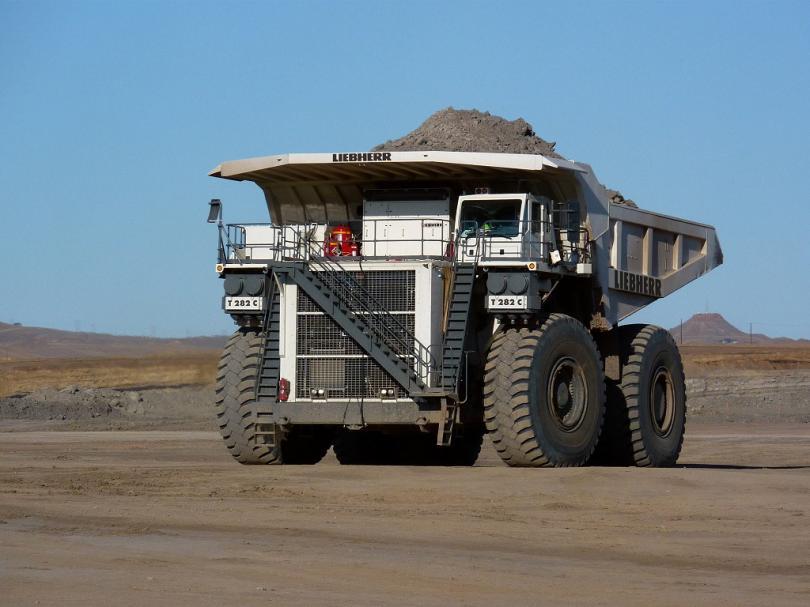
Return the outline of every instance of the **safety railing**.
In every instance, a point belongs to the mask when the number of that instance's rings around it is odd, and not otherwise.
[[[538,261],[552,265],[560,263],[575,265],[589,259],[587,231],[578,226],[567,229],[557,228],[555,223],[547,221],[501,220],[480,221],[462,221],[458,231],[457,248],[457,256],[463,261],[474,261],[484,263],[492,261],[512,261],[521,262]]]
[[[290,242],[291,238],[285,238],[284,232],[287,227],[273,224],[229,224],[219,227],[219,263],[234,263],[241,264],[250,262],[254,260],[277,260],[286,255],[291,255],[292,251],[285,252],[282,245],[286,241]],[[248,242],[248,230],[251,236]]]
[[[272,260],[305,261],[340,303],[366,325],[371,333],[390,349],[393,354],[407,362],[416,376],[426,383],[431,374],[435,372],[437,364],[432,354],[400,320],[375,299],[367,289],[355,280],[351,272],[341,264],[338,257],[325,255],[322,242],[318,240],[316,226],[279,226],[275,244],[271,248],[274,255]]]
[[[286,225],[264,224],[230,224],[219,227],[219,263],[243,263],[255,260],[305,259],[311,246],[321,249],[327,257],[358,256],[366,258],[444,258],[448,256],[454,236],[450,220],[436,219],[406,219],[364,220],[362,233],[356,238],[351,236],[351,247],[348,240],[336,240],[330,237],[330,228],[324,224],[304,224]]]

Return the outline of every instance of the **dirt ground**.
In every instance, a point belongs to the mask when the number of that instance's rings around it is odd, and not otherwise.
[[[331,456],[315,467],[242,467],[230,459],[212,432],[0,432],[0,602],[9,605],[267,605],[505,605],[510,604],[807,605],[810,600],[810,424],[705,424],[690,426],[679,469],[586,468],[559,470],[508,469],[488,447],[475,468],[342,467]]]
[[[722,351],[685,348],[689,414],[681,467],[665,470],[593,467],[562,470],[526,470],[505,468],[487,443],[476,468],[341,467],[331,454],[315,467],[242,467],[231,460],[213,429],[210,386],[140,388],[56,387],[0,398],[0,605],[289,605],[649,605],[810,605],[810,369],[806,352]]]

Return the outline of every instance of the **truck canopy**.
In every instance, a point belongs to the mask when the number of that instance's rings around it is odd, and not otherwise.
[[[275,223],[318,221],[344,221],[358,218],[354,208],[362,202],[362,189],[403,183],[411,187],[443,185],[469,189],[496,181],[537,180],[541,173],[588,172],[589,167],[571,161],[539,155],[440,151],[413,152],[295,153],[224,162],[210,172],[211,176],[240,181],[254,181],[264,192],[270,213]]]

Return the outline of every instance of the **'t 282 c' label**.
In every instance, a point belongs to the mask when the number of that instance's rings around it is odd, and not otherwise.
[[[229,311],[232,310],[258,311],[262,310],[263,304],[262,306],[263,301],[261,297],[225,297],[225,309]]]
[[[527,307],[527,300],[526,296],[496,296],[490,295],[488,298],[488,308],[493,309],[512,309],[525,310]]]

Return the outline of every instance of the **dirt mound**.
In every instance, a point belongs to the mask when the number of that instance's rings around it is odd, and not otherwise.
[[[607,193],[610,200],[613,204],[620,204],[635,208],[638,208],[638,205],[632,200],[626,199],[619,191],[607,188],[606,189]]]
[[[565,158],[555,151],[556,142],[546,141],[536,134],[531,124],[522,118],[510,121],[505,118],[476,110],[458,110],[450,107],[433,114],[416,129],[398,139],[388,141],[373,148],[372,151],[419,151],[424,150],[443,151],[538,154],[551,158]],[[625,198],[619,191],[606,188],[611,203],[637,207],[634,201]]]
[[[553,158],[563,158],[553,150],[556,144],[545,140],[536,135],[531,124],[521,118],[511,121],[504,118],[476,110],[458,110],[448,107],[433,114],[415,130],[398,139],[388,141],[373,148],[373,151],[410,151],[429,150],[531,154],[539,154]]]

